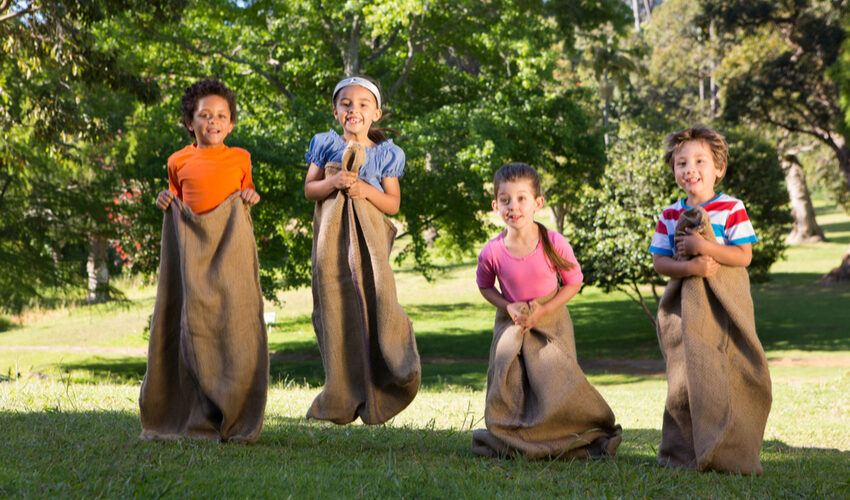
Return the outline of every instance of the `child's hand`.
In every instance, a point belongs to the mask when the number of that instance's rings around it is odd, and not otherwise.
[[[241,191],[241,197],[245,203],[250,205],[254,205],[260,200],[260,196],[255,190],[250,188],[247,188]]]
[[[361,179],[357,178],[350,186],[347,190],[348,196],[352,199],[364,199],[367,197],[368,189],[372,186]]]
[[[688,267],[692,276],[709,277],[717,273],[720,268],[720,264],[713,258],[709,256],[700,255],[688,262]]]
[[[515,324],[522,325],[525,320],[528,304],[524,302],[515,302],[513,303],[509,303],[506,308],[508,313]]]
[[[699,233],[693,233],[692,229],[689,228],[684,230],[689,234],[686,236],[681,236],[675,237],[676,254],[683,257],[686,257],[703,254],[702,245],[706,242]]]
[[[354,184],[357,180],[357,174],[345,170],[341,170],[330,177],[333,188],[337,190],[343,190],[347,189]]]
[[[530,311],[526,316],[522,324],[524,328],[522,333],[526,333],[532,329],[540,320],[544,316],[546,315],[546,311],[544,307],[535,300],[533,300],[529,303]]]
[[[158,194],[156,202],[157,207],[164,211],[168,209],[173,199],[174,195],[175,194],[168,190],[163,190]]]

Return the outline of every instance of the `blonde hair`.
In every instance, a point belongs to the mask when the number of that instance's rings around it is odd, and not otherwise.
[[[685,143],[693,141],[702,141],[709,147],[714,161],[715,167],[721,171],[722,175],[726,170],[728,158],[728,146],[724,136],[713,129],[705,125],[701,124],[667,135],[665,139],[665,150],[664,161],[672,168],[674,168],[674,159],[675,155],[682,147]]]
[[[523,180],[528,181],[532,188],[533,194],[535,198],[542,196],[539,175],[535,169],[524,163],[511,163],[503,166],[494,174],[494,199],[498,199],[499,189],[502,183]],[[542,241],[544,253],[552,267],[555,268],[568,271],[574,268],[575,264],[562,257],[554,248],[549,237],[547,228],[540,222],[535,221],[539,228],[540,236]]]

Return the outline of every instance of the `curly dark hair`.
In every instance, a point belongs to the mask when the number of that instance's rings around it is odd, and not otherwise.
[[[193,118],[198,101],[202,98],[211,95],[217,95],[223,98],[228,102],[231,118],[231,123],[236,123],[237,119],[237,109],[235,96],[232,90],[227,87],[224,83],[214,78],[206,78],[187,87],[184,94],[181,99],[182,113],[181,123],[186,129],[190,137],[194,140],[194,135],[189,128]]]

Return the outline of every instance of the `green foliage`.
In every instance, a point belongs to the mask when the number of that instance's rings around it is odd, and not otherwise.
[[[648,250],[659,214],[663,208],[674,200],[675,182],[669,168],[663,161],[662,136],[648,131],[639,126],[623,123],[620,135],[610,153],[610,162],[605,171],[599,188],[586,187],[581,193],[580,207],[571,214],[570,221],[574,230],[570,235],[570,241],[581,263],[586,284],[599,286],[606,292],[621,290],[641,306],[651,320],[654,316],[643,298],[640,285],[661,283],[660,278],[654,271]]]
[[[785,186],[784,174],[778,160],[775,147],[754,133],[742,128],[732,128],[725,133],[729,149],[728,169],[726,174],[716,189],[743,200],[760,242],[753,245],[753,258],[748,270],[753,283],[768,280],[768,272],[773,263],[781,259],[787,247],[784,241],[791,220],[787,190]]]
[[[102,28],[107,17],[133,11],[133,26],[137,31],[157,20],[175,19],[183,2],[167,0],[152,2],[4,2],[0,11],[0,38],[5,46],[0,56],[0,125],[3,135],[0,150],[0,310],[17,311],[50,287],[82,287],[85,283],[85,263],[90,239],[115,237],[118,201],[129,192],[117,169],[123,146],[120,136],[126,116],[133,112],[135,100],[150,102],[158,97],[157,87],[137,73],[133,57],[107,47],[113,34]]]
[[[824,183],[834,190],[836,200],[846,200],[850,187],[850,132],[840,105],[840,96],[847,81],[841,78],[841,49],[847,38],[846,13],[849,6],[846,0],[824,2],[789,0],[775,1],[714,0],[701,3],[702,13],[696,21],[703,26],[715,23],[720,34],[730,47],[717,71],[723,102],[723,118],[734,123],[749,123],[779,129],[795,135],[798,141],[815,139],[833,151],[834,161]]]
[[[437,233],[436,253],[456,257],[469,254],[492,233],[484,218],[490,199],[488,184],[495,168],[510,160],[526,161],[547,172],[551,199],[565,198],[602,168],[604,157],[595,121],[585,109],[586,93],[551,90],[558,32],[554,22],[546,18],[544,4],[532,1],[466,2],[401,2],[374,4],[336,1],[317,6],[312,2],[253,1],[244,5],[219,1],[190,3],[180,24],[157,30],[154,41],[138,38],[132,28],[117,40],[122,50],[136,54],[155,78],[164,99],[137,110],[126,139],[131,143],[122,168],[142,194],[124,208],[132,223],[122,231],[122,248],[139,247],[128,254],[127,269],[151,275],[156,271],[160,217],[150,200],[165,186],[165,163],[169,154],[183,146],[176,125],[181,90],[202,75],[217,75],[236,91],[241,118],[227,144],[247,148],[252,154],[254,180],[263,199],[252,209],[261,263],[261,279],[265,296],[310,283],[312,204],[303,197],[304,157],[313,134],[337,127],[330,111],[330,93],[338,78],[351,69],[377,78],[383,87],[385,113],[381,125],[401,131],[393,139],[405,150],[407,160],[398,219],[406,236],[398,260],[411,258],[417,270],[431,276],[436,268],[425,232]]]

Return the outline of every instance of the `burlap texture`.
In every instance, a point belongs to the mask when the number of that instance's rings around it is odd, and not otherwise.
[[[338,424],[350,423],[359,416],[365,424],[381,424],[401,412],[414,398],[420,385],[420,362],[411,321],[398,302],[394,277],[388,260],[397,230],[381,211],[366,199],[351,200],[344,191],[336,191],[324,200],[316,203],[314,214],[312,263],[313,323],[322,357],[326,378],[322,392],[316,397],[307,413],[307,417],[331,421]],[[365,159],[365,152],[360,144],[354,143],[344,152],[343,163],[347,169],[355,173]],[[326,175],[332,175],[340,168],[340,164],[328,163],[325,167]]]
[[[545,458],[581,458],[614,454],[621,438],[621,427],[615,424],[614,414],[602,397],[586,378],[577,362],[572,322],[567,308],[563,307],[558,312],[546,316],[531,330],[523,335],[521,326],[515,325],[505,310],[497,310],[489,361],[485,413],[486,430],[480,429],[473,433],[472,448],[475,453],[492,457],[520,455],[530,459]]]
[[[770,378],[765,354],[756,333],[747,270],[742,267],[721,266],[717,274],[709,278],[693,277],[670,280],[659,304],[657,334],[667,367],[668,392],[663,419],[662,438],[657,459],[661,464],[703,470],[757,474],[762,472],[759,456],[765,427],[772,400]],[[682,234],[684,227],[694,227],[709,217],[704,210],[700,209],[683,213],[678,222],[676,234]],[[704,237],[714,238],[709,222]]]
[[[269,377],[269,359],[262,298],[258,275],[258,259],[249,208],[236,192],[211,212],[197,216],[176,197],[164,215],[158,288],[151,325],[147,368],[139,398],[143,439],[176,439],[181,437],[217,439],[225,441],[251,442],[256,440],[262,427]]]

